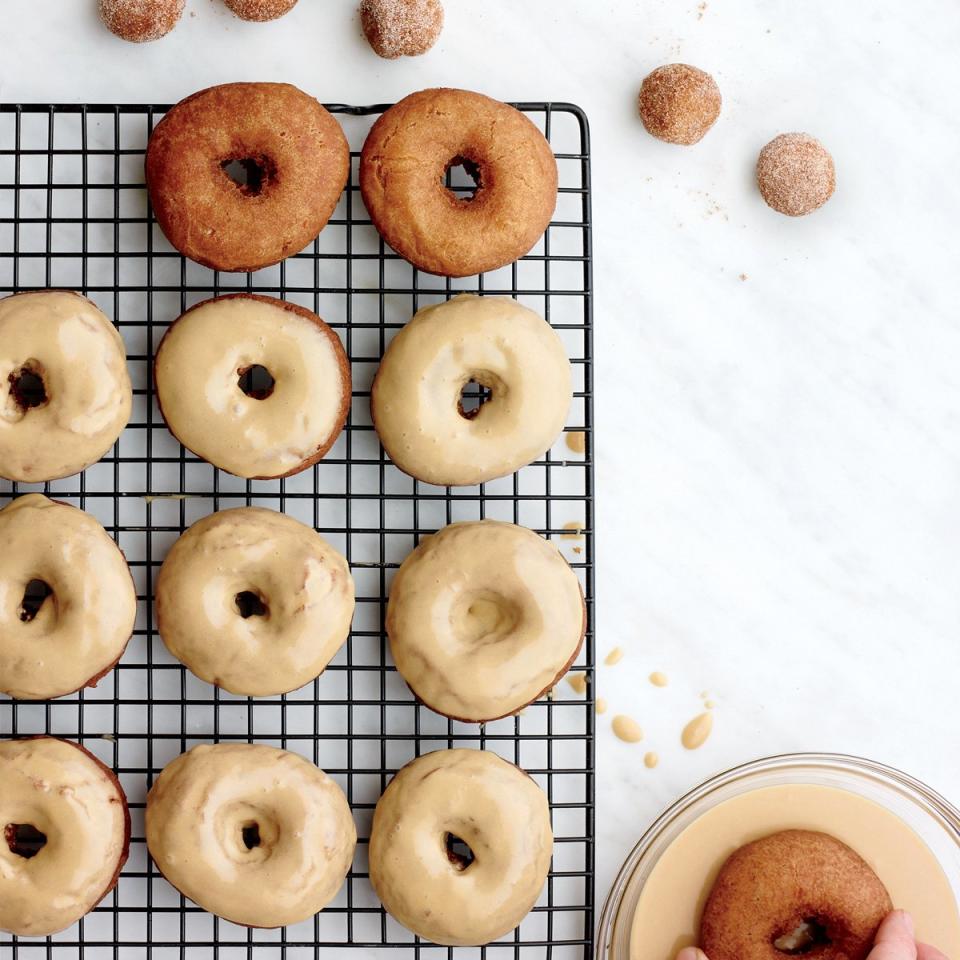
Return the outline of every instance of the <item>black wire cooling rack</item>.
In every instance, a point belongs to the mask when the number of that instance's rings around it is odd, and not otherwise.
[[[130,800],[133,824],[130,858],[114,893],[81,922],[47,940],[0,936],[0,956],[18,960],[88,956],[270,960],[339,955],[346,948],[372,957],[389,947],[417,957],[586,958],[593,952],[594,736],[592,682],[584,699],[565,684],[517,717],[479,727],[445,720],[415,701],[390,662],[382,624],[392,572],[422,536],[452,521],[488,517],[518,522],[558,541],[585,586],[589,628],[576,670],[593,677],[594,517],[593,513],[591,214],[588,125],[582,110],[569,104],[517,103],[546,134],[557,156],[561,179],[555,219],[534,251],[509,268],[460,281],[421,274],[385,247],[366,215],[356,182],[358,150],[378,107],[329,106],[343,123],[354,154],[350,182],[330,223],[308,249],[275,267],[247,275],[219,274],[186,260],[172,249],[154,223],[143,184],[143,154],[149,133],[166,108],[146,105],[0,105],[0,295],[46,287],[75,289],[89,296],[117,325],[126,343],[134,393],[132,420],[109,455],[77,477],[42,485],[0,483],[0,500],[38,489],[93,513],[116,539],[130,561],[140,600],[135,634],[121,662],[96,688],[46,703],[0,701],[0,737],[47,733],[79,741],[116,770]],[[300,752],[326,770],[344,789],[356,818],[360,840],[354,867],[338,898],[312,920],[280,930],[249,930],[216,918],[184,900],[159,875],[145,851],[143,813],[146,791],[165,764],[194,744],[214,740],[254,740]],[[372,429],[368,405],[370,383],[387,342],[417,309],[462,291],[514,297],[545,315],[565,341],[574,369],[575,395],[566,434],[545,457],[509,478],[470,488],[439,488],[406,478],[385,456]],[[168,654],[155,631],[151,600],[156,573],[171,544],[191,522],[215,510],[247,504],[278,508],[314,526],[349,559],[357,587],[357,611],[349,641],[319,680],[287,696],[257,699],[233,696],[197,680]],[[493,750],[529,771],[549,795],[556,841],[552,873],[537,907],[515,933],[483,949],[450,949],[419,941],[383,912],[368,882],[367,840],[375,802],[394,772],[415,755],[454,745]],[[245,481],[221,472],[185,451],[166,430],[153,399],[151,358],[167,325],[193,303],[234,289],[272,294],[314,309],[341,334],[352,363],[354,390],[349,425],[327,457],[305,473],[281,481]]]

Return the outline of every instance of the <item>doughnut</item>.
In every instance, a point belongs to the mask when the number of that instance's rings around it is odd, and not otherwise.
[[[758,186],[765,202],[776,211],[789,216],[803,216],[813,212],[827,202],[835,191],[836,181],[834,162],[830,154],[818,140],[806,133],[779,134],[760,151],[756,171]]]
[[[230,83],[201,90],[174,106],[154,128],[147,146],[145,172],[149,196],[158,223],[171,244],[186,257],[220,271],[253,271],[276,263],[300,251],[313,241],[331,217],[348,178],[350,161],[348,143],[337,121],[313,98],[291,85],[274,83]]]
[[[553,841],[547,796],[525,772],[491,752],[469,749],[445,749],[423,755],[404,766],[387,787],[376,806],[370,837],[369,860],[371,885],[386,909],[401,925],[436,944],[456,946],[482,946],[515,929],[536,903],[550,869]]]
[[[397,669],[416,696],[437,713],[466,722],[485,722],[514,714],[552,688],[569,668],[580,650],[585,630],[585,605],[578,579],[554,544],[528,529],[507,522],[484,520],[455,523],[424,539],[402,563],[390,588],[386,621],[391,650]]]
[[[248,21],[263,22],[278,19],[291,11],[296,4],[298,0],[225,0],[226,5],[237,17]]]
[[[572,398],[571,368],[561,338],[538,314],[508,298],[464,296],[420,310],[388,345],[372,387],[371,415],[385,450],[401,470],[422,481],[440,485],[472,485],[510,474],[544,454],[562,433]],[[475,410],[464,411],[460,391],[471,382],[489,389],[491,397]]]
[[[289,476],[316,464],[337,440],[347,418],[352,393],[349,363],[339,337],[320,317],[303,307],[268,297],[250,294],[233,294],[201,302],[179,317],[166,332],[157,351],[154,370],[158,404],[168,427],[183,445],[213,465],[243,478],[269,479]]]
[[[13,295],[0,299],[0,478],[27,483],[44,482],[76,474],[100,459],[112,447],[130,418],[132,390],[126,364],[124,344],[115,327],[93,303],[78,294],[65,291],[40,291]]]
[[[221,743],[199,745],[168,763],[148,793],[145,816],[146,840],[150,854],[163,876],[186,897],[221,918],[250,927],[273,928],[297,923],[315,915],[336,896],[350,867],[356,844],[356,829],[343,791],[327,774],[298,754],[260,744]]]
[[[888,892],[871,868],[848,845],[825,833],[790,829],[753,842],[736,850],[721,868],[704,907],[700,930],[701,946],[711,960],[783,960],[784,953],[801,953],[823,960],[865,960],[872,947],[879,924],[893,908]]]
[[[98,0],[98,9],[101,20],[113,34],[125,40],[139,43],[160,39],[174,29],[181,17],[185,6],[185,0]]]
[[[643,80],[638,100],[639,113],[644,126],[651,135],[665,142],[682,145],[691,145],[700,141],[713,125],[719,116],[722,100],[718,86],[710,74],[688,64],[674,63],[658,67]]]
[[[19,937],[43,937],[59,933],[92,910],[114,887],[129,852],[130,818],[125,794],[115,774],[79,744],[50,737],[0,741],[0,827],[4,833],[0,845],[0,930]]]
[[[313,529],[286,515],[265,508],[243,507],[216,512],[194,523],[174,544],[161,568],[156,585],[157,629],[170,652],[200,678],[238,695],[269,696],[293,691],[319,676],[347,638],[354,609],[354,584],[346,560]]]
[[[388,245],[417,268],[432,274],[459,278],[492,270],[513,262],[530,251],[547,228],[556,206],[558,177],[556,160],[544,136],[528,118],[514,108],[477,93],[441,87],[411,94],[379,116],[362,148],[359,175],[362,197],[374,224]],[[443,185],[447,169],[462,164],[478,183],[473,198],[459,196]]]
[[[51,699],[94,685],[116,665],[132,635],[136,613],[136,593],[130,571],[120,549],[96,519],[76,507],[49,499],[40,494],[27,494],[7,504],[0,512],[0,658],[0,691],[18,699]]]
[[[404,56],[420,56],[433,47],[442,30],[444,19],[444,11],[441,0],[362,0],[359,8],[362,30],[372,49],[382,58],[395,59]]]

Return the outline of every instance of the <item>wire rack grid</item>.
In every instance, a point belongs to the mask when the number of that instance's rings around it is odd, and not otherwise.
[[[517,264],[460,282],[419,273],[385,246],[367,217],[356,183],[359,148],[372,120],[387,107],[330,105],[349,137],[353,157],[350,181],[328,226],[308,249],[278,265],[249,275],[220,274],[186,260],[169,246],[152,217],[143,183],[143,155],[149,133],[167,108],[147,105],[0,105],[0,295],[38,288],[73,288],[89,296],[114,321],[124,338],[134,389],[133,418],[111,452],[79,476],[39,486],[0,481],[0,502],[37,489],[96,515],[125,552],[138,587],[139,609],[134,636],[118,667],[93,688],[50,702],[15,702],[0,696],[0,737],[47,733],[79,741],[117,772],[130,801],[133,824],[130,857],[115,891],[84,919],[59,935],[34,941],[0,934],[0,956],[7,960],[52,960],[86,956],[273,960],[351,954],[507,958],[585,958],[593,952],[594,854],[592,327],[589,133],[583,111],[570,104],[517,103],[545,133],[557,154],[560,184],[556,217],[538,246]],[[421,537],[450,522],[483,517],[511,520],[557,540],[581,578],[589,610],[587,640],[575,669],[588,674],[587,697],[575,695],[566,684],[516,717],[480,727],[448,721],[417,703],[392,666],[382,626],[392,573]],[[407,478],[386,458],[372,428],[368,403],[371,380],[388,341],[417,309],[464,291],[514,297],[544,314],[562,336],[574,368],[575,396],[566,432],[585,433],[585,453],[578,454],[562,438],[545,457],[508,478],[471,488],[439,488]],[[344,788],[357,822],[359,842],[354,866],[337,899],[310,921],[278,930],[250,930],[216,918],[185,900],[159,876],[146,851],[142,819],[146,792],[165,764],[198,742],[257,741],[300,752],[328,772]],[[284,697],[239,698],[201,682],[170,656],[155,631],[152,604],[154,579],[170,545],[191,523],[214,510],[252,504],[282,510],[313,526],[348,557],[357,587],[357,613],[349,640],[319,680]],[[556,842],[552,872],[538,905],[516,932],[483,949],[450,949],[420,941],[384,913],[368,882],[367,843],[375,803],[396,769],[418,754],[455,745],[493,750],[527,770],[549,794]],[[325,318],[342,337],[352,364],[354,391],[349,424],[327,457],[305,473],[281,481],[246,481],[221,472],[185,451],[166,430],[153,398],[151,358],[167,325],[193,303],[234,289],[270,294],[307,306]],[[447,185],[458,191],[471,187],[456,169]]]

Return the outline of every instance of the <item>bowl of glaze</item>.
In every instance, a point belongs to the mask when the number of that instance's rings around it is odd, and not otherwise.
[[[759,837],[788,828],[814,829],[833,834],[858,851],[884,881],[896,906],[913,911],[919,938],[937,945],[947,956],[960,958],[960,811],[931,788],[900,771],[866,759],[833,754],[808,753],[770,757],[739,766],[706,781],[672,805],[650,827],[627,858],[615,880],[600,917],[596,953],[597,960],[672,960],[679,948],[696,943],[700,912],[721,865],[736,848]]]

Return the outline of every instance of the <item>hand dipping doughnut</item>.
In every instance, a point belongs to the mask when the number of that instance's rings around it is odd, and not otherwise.
[[[86,686],[92,686],[116,665],[131,636],[136,616],[136,592],[124,555],[96,519],[77,508],[33,493],[9,502],[0,512],[0,657],[0,692],[22,699],[47,699],[68,694]]]
[[[585,631],[585,607],[578,579],[554,544],[528,529],[505,522],[486,520],[451,524],[426,539],[404,560],[391,585],[386,621],[392,654],[399,671],[414,693],[430,708],[448,717],[469,722],[483,722],[514,714],[557,684],[578,654]]]
[[[266,479],[294,475],[319,461],[338,438],[349,410],[351,383],[349,363],[339,337],[320,317],[305,308],[276,299],[250,294],[234,294],[202,302],[184,313],[165,333],[155,357],[155,380],[159,406],[170,430],[184,446],[214,465],[240,477]]]
[[[278,262],[304,249],[319,233],[333,213],[349,174],[349,147],[339,123],[314,99],[292,85],[273,83],[230,83],[202,90],[177,104],[163,117],[150,136],[146,154],[146,182],[157,221],[172,245],[186,256],[206,266],[225,271],[252,271]]]
[[[422,309],[395,337],[386,350],[372,388],[371,413],[384,448],[400,469],[422,481],[443,485],[479,484],[511,473],[542,455],[556,441],[566,421],[572,394],[570,366],[561,338],[540,316],[510,299],[462,295],[448,302]],[[478,383],[492,392],[481,406],[469,412],[462,407],[461,390],[470,383]]]
[[[465,748],[435,751],[415,759],[400,770],[381,796],[375,811],[369,845],[370,881],[386,909],[396,920],[421,937],[441,945],[476,946],[487,944],[516,928],[536,903],[549,871],[553,842],[547,796],[525,772],[490,752]]]
[[[114,773],[78,744],[49,737],[35,737],[0,742],[0,930],[22,937],[44,937],[62,931],[93,909],[114,887],[129,850],[130,820],[125,794]]]
[[[356,844],[356,830],[346,798],[337,784],[314,764],[294,753],[260,744],[222,743],[198,745],[166,766],[147,795],[145,822],[147,846],[158,869],[183,895],[221,918],[251,927],[272,928],[298,923],[315,915],[336,896],[351,865]]]
[[[264,508],[248,507],[220,511],[195,522],[175,543],[163,563],[156,584],[157,628],[168,650],[200,678],[239,695],[264,696],[287,693],[318,677],[347,638],[354,609],[354,584],[346,560],[315,531],[291,517]]]
[[[76,293],[64,291],[37,291],[0,298],[0,477],[21,482],[44,482],[78,473],[101,458],[115,442],[131,416],[132,393],[122,338],[106,316],[90,301]]]
[[[558,178],[556,159],[544,136],[528,118],[509,105],[469,91],[441,88],[413,93],[389,109],[374,124],[362,149],[359,175],[362,196],[374,224],[389,245],[412,264],[429,273],[454,277],[470,276],[509,264],[528,253],[547,228],[556,205]],[[444,178],[449,168],[460,165],[473,174],[477,186],[472,198],[459,195],[446,188]]]
[[[814,952],[821,960],[866,960],[881,922],[893,908],[888,892],[871,868],[850,847],[828,834],[803,830],[787,830],[755,841],[736,850],[721,868],[705,906],[701,924],[701,945],[711,960],[782,960],[784,953]]]

